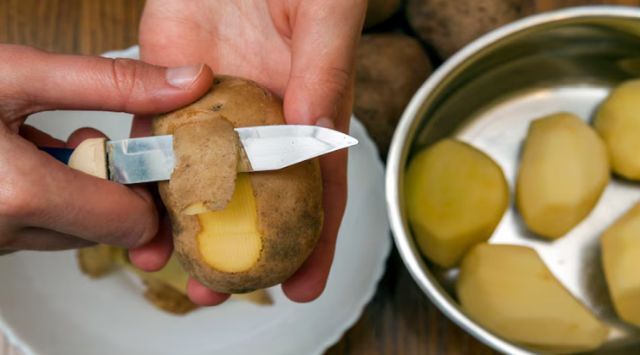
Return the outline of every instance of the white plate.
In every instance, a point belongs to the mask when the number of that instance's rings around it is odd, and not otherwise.
[[[156,309],[142,298],[140,288],[126,274],[118,273],[93,282],[80,273],[76,265],[74,252],[22,252],[0,257],[0,327],[11,341],[26,354],[68,355],[113,354],[159,355],[164,354],[318,354],[337,341],[346,330],[355,322],[374,293],[377,283],[384,271],[385,261],[390,249],[390,237],[384,197],[383,168],[374,145],[361,124],[354,120],[351,133],[361,142],[350,152],[349,171],[350,198],[338,242],[334,264],[325,292],[317,301],[306,304],[297,304],[287,300],[278,286],[270,290],[275,302],[274,306],[262,307],[239,301],[229,302],[217,307],[200,309],[185,316],[172,316]],[[125,114],[57,111],[39,114],[29,120],[34,125],[60,138],[66,138],[71,131],[82,126],[92,126],[104,131],[113,139],[126,138],[131,118]],[[110,56],[137,57],[137,47],[123,52],[109,52]]]

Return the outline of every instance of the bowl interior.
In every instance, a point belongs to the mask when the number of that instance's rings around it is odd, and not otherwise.
[[[397,189],[388,196],[396,243],[409,270],[425,292],[444,313],[476,337],[498,350],[508,353],[529,353],[534,351],[505,341],[489,333],[464,315],[455,300],[454,284],[457,270],[442,270],[422,258],[411,236],[403,210],[402,191],[403,174],[411,155],[419,149],[445,137],[454,136],[470,143],[485,151],[501,165],[513,192],[520,146],[531,120],[558,111],[571,111],[590,121],[599,103],[618,82],[640,76],[640,10],[628,8],[590,7],[534,16],[488,34],[465,49],[446,63],[425,84],[406,111],[394,140],[389,160],[388,187]],[[607,189],[607,196],[589,218],[598,219],[580,226],[566,239],[587,238],[591,241],[588,252],[583,252],[575,266],[599,265],[575,277],[575,287],[584,287],[587,277],[594,286],[580,299],[592,307],[599,316],[616,323],[599,262],[597,239],[602,230],[640,197],[640,188],[621,183]],[[508,242],[517,238],[529,238],[515,210],[511,207],[492,236],[491,242]],[[624,331],[599,350],[605,353],[638,351],[640,335],[636,330],[622,327]],[[565,249],[572,245],[567,241]]]
[[[584,85],[612,86],[621,81],[640,75],[640,19],[624,19],[605,17],[586,17],[561,19],[514,33],[480,50],[455,68],[433,89],[417,115],[419,123],[413,143],[413,150],[452,134],[467,120],[471,119],[480,112],[523,91],[540,88],[579,84]]]

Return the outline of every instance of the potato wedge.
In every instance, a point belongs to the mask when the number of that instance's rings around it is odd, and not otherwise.
[[[640,134],[640,84],[640,80],[635,79],[622,84],[614,89],[598,110],[594,123],[595,128],[606,143],[613,171],[623,177],[633,180],[640,180]]]
[[[606,340],[609,329],[565,289],[550,272],[534,250],[527,247],[507,245],[495,245],[482,243],[478,245],[469,252],[462,261],[457,286],[457,294],[463,309],[469,316],[494,333],[508,340],[552,352],[574,352],[591,350],[600,346]]]

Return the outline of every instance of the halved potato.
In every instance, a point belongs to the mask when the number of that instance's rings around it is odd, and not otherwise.
[[[605,231],[601,238],[602,261],[605,275],[611,297],[617,314],[625,321],[640,327],[640,203],[637,204]]]
[[[198,101],[182,109],[157,117],[152,124],[155,135],[174,134],[174,151],[178,162],[171,181],[158,183],[160,194],[172,220],[175,250],[182,265],[191,275],[210,288],[220,292],[242,293],[279,284],[291,276],[302,264],[314,248],[323,224],[322,185],[318,162],[313,159],[282,170],[238,175],[235,187],[219,183],[235,176],[237,165],[227,158],[236,153],[226,148],[233,144],[235,133],[226,129],[212,129],[210,135],[199,135],[195,133],[179,134],[187,125],[197,130],[215,122],[227,121],[233,127],[279,124],[284,124],[281,101],[266,90],[251,81],[223,76],[217,78],[211,91]],[[183,161],[192,161],[207,168],[187,173],[181,171]],[[192,193],[179,193],[171,186],[192,186]],[[203,142],[209,142],[220,149],[206,148]],[[240,148],[235,159],[241,159],[243,155]],[[219,197],[232,196],[228,203]],[[224,170],[214,174],[206,169]]]
[[[454,266],[469,248],[488,239],[501,219],[508,205],[509,198],[508,185],[501,169],[490,157],[468,144],[453,139],[445,139],[416,154],[410,162],[405,179],[405,196],[408,218],[420,249],[425,256],[438,265],[445,267]]]
[[[559,113],[535,120],[531,123],[524,147],[516,185],[517,205],[525,223],[530,230],[543,237],[553,239],[563,236],[587,216],[596,204],[610,179],[609,165],[605,145],[592,128],[575,115],[568,113]]]

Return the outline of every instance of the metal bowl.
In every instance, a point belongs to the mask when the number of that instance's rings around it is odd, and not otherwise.
[[[510,342],[491,333],[467,316],[456,301],[453,285],[456,277],[456,270],[442,270],[430,263],[421,256],[408,225],[403,202],[403,182],[406,165],[413,152],[444,137],[452,136],[470,143],[492,156],[503,169],[512,189],[517,171],[519,149],[531,120],[558,111],[573,112],[588,120],[612,87],[624,80],[640,76],[640,8],[612,6],[591,6],[572,8],[528,17],[493,31],[470,44],[442,65],[421,87],[405,111],[394,136],[388,158],[386,184],[388,210],[396,245],[406,265],[416,282],[442,312],[476,338],[499,351],[511,354],[530,354],[539,352]],[[507,213],[489,242],[527,244],[553,249],[569,260],[561,280],[569,290],[616,330],[604,346],[596,351],[603,353],[640,353],[640,330],[620,323],[611,307],[599,262],[598,236],[609,224],[640,198],[640,186],[615,180],[608,188],[591,215],[558,243],[537,241],[529,236],[513,207]]]

